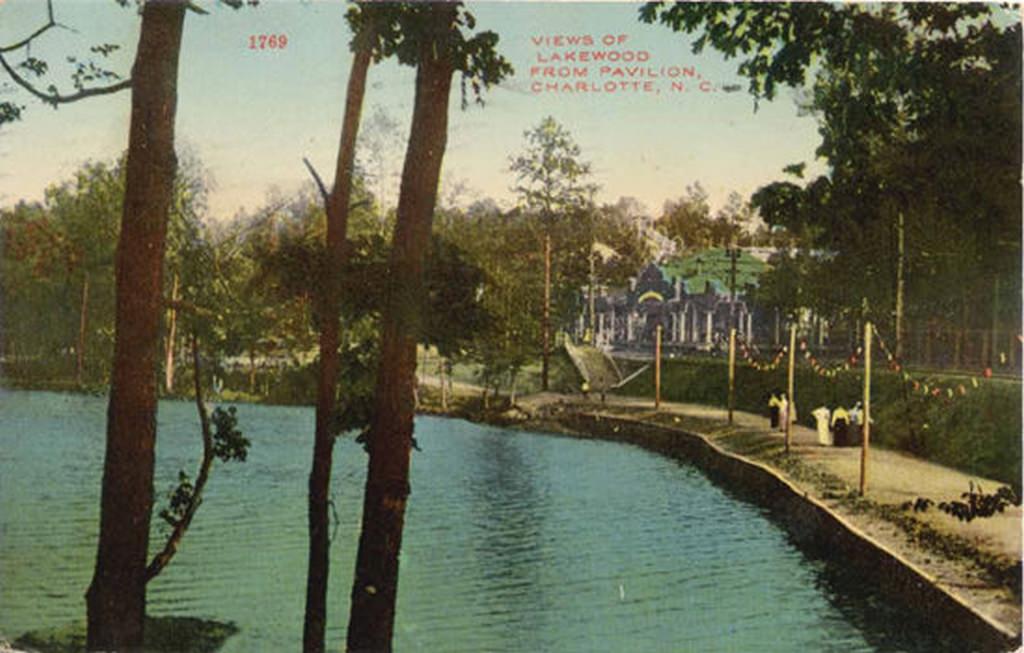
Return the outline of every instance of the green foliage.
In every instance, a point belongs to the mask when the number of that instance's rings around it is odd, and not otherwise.
[[[482,93],[512,73],[514,68],[497,51],[498,35],[491,30],[472,33],[476,26],[476,17],[460,2],[447,4],[446,9],[451,12],[451,23],[442,27],[431,17],[439,11],[439,6],[432,3],[354,3],[345,16],[354,35],[352,49],[369,47],[376,61],[394,57],[403,65],[417,66],[426,48],[435,56],[441,57],[441,48],[446,49],[455,71],[461,73],[462,103],[466,107],[470,89],[475,101],[482,104]]]
[[[212,435],[212,448],[209,452],[210,456],[218,458],[223,462],[237,461],[242,462],[246,460],[249,447],[251,443],[237,428],[237,410],[233,405],[226,410],[216,406],[210,418],[215,429]],[[212,464],[212,458],[208,458],[204,450],[204,459],[200,466],[201,470],[199,480],[194,482],[184,470],[178,471],[178,484],[170,489],[167,495],[168,505],[159,512],[159,516],[172,528],[176,528],[202,500],[202,489],[209,469],[208,464]]]
[[[177,526],[186,515],[195,500],[195,487],[189,475],[183,470],[179,470],[178,477],[178,484],[170,489],[167,496],[168,500],[168,506],[160,511],[159,516],[169,525],[173,528]]]
[[[960,521],[969,522],[977,518],[990,517],[998,513],[1002,513],[1007,507],[1020,505],[1021,501],[1011,488],[1005,486],[1000,488],[992,494],[985,494],[980,484],[976,486],[973,482],[969,482],[969,491],[962,493],[961,497],[964,501],[953,500],[939,503],[938,508],[943,511],[954,516]]]
[[[84,347],[84,384],[102,382],[108,374],[113,337],[114,257],[119,225],[124,179],[120,163],[86,163],[75,172],[73,178],[47,188],[43,203],[20,203],[11,209],[0,212],[0,222],[3,226],[3,249],[0,255],[0,289],[5,309],[2,315],[5,354],[25,361],[47,362],[43,367],[35,366],[35,372],[53,378],[75,376],[76,356],[79,347]],[[84,311],[86,330],[83,340],[79,338]]]
[[[767,233],[757,231],[752,207],[736,192],[730,193],[727,203],[716,215],[712,216],[707,193],[698,181],[687,187],[684,195],[677,199],[666,202],[662,214],[655,225],[658,230],[676,243],[678,251],[691,251],[715,247],[744,246],[769,244],[771,239]]]
[[[522,153],[510,158],[510,171],[515,174],[516,182],[512,189],[519,197],[526,210],[540,216],[547,225],[557,220],[569,217],[588,208],[599,186],[587,181],[591,173],[590,163],[580,160],[582,150],[572,137],[569,131],[549,115],[536,127],[525,132],[526,146]]]
[[[740,60],[739,73],[749,78],[753,97],[771,99],[781,84],[803,90],[803,108],[817,117],[821,142],[816,154],[828,162],[829,173],[803,182],[777,181],[757,191],[752,201],[769,224],[786,230],[806,247],[825,255],[818,261],[791,261],[784,274],[798,276],[769,285],[798,285],[804,304],[834,319],[868,317],[885,326],[892,323],[896,304],[897,221],[904,221],[905,317],[911,321],[944,324],[949,328],[987,328],[994,320],[1016,330],[1020,315],[1021,243],[1021,28],[1019,20],[995,5],[978,3],[904,3],[878,4],[792,3],[650,3],[641,8],[641,19],[697,36],[693,45],[697,52],[708,46]],[[786,172],[803,179],[802,163],[786,167]],[[775,293],[768,301],[780,302],[795,293]],[[999,281],[999,294],[990,291]]]
[[[211,421],[215,428],[213,435],[214,445],[214,455],[225,463],[234,460],[245,462],[251,442],[237,428],[237,410],[235,406],[230,406],[225,410],[218,406],[214,410],[211,416]]]
[[[0,317],[5,338],[2,344],[4,355],[16,361],[4,374],[37,383],[52,383],[75,378],[78,350],[83,354],[83,377],[75,381],[83,386],[103,385],[109,377],[114,328],[114,270],[125,182],[123,160],[112,162],[86,162],[69,179],[46,188],[43,203],[21,203],[0,213],[3,249],[0,253],[0,293],[5,309]],[[194,309],[185,313],[185,325],[194,327],[204,341],[212,344],[216,339],[211,330],[218,307],[228,302],[232,291],[219,284],[211,241],[201,222],[206,210],[206,174],[196,158],[185,152],[177,181],[169,226],[166,283],[168,297],[173,277],[181,277],[182,298]]]
[[[883,446],[906,451],[933,461],[1019,487],[1021,471],[1021,412],[1019,383],[987,381],[979,388],[951,399],[911,393],[897,373],[876,370],[872,376],[872,441]],[[662,369],[662,397],[666,400],[723,406],[728,395],[727,362],[721,359],[702,359],[665,360]],[[832,379],[821,377],[805,366],[798,365],[794,379],[798,422],[812,428],[815,424],[811,411],[819,406],[849,408],[863,396],[863,370],[841,371]],[[739,363],[736,369],[736,405],[737,409],[767,415],[767,402],[771,392],[785,389],[787,385],[785,364],[770,372],[763,372]],[[622,388],[624,394],[653,396],[653,370],[649,370]]]

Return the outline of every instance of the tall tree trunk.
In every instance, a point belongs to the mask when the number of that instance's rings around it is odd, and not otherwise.
[[[80,310],[80,325],[76,350],[77,356],[77,383],[80,387],[83,383],[84,371],[84,361],[88,314],[89,284],[89,276],[87,272],[84,277]]]
[[[179,278],[177,272],[174,276],[172,285],[171,306],[168,312],[169,325],[165,351],[165,388],[168,393],[173,392],[174,376],[174,352],[176,336],[176,320],[177,310],[174,304],[178,300]]]
[[[324,296],[320,298],[322,311],[319,342],[320,354],[313,457],[308,490],[309,557],[308,562],[306,604],[303,638],[303,651],[311,653],[324,651],[329,567],[329,496],[334,440],[332,425],[336,407],[336,388],[339,365],[340,319],[340,276],[346,255],[345,248],[356,143],[368,71],[371,61],[371,49],[365,46],[357,48],[354,54],[349,79],[333,188],[327,200],[326,268],[322,282]]]
[[[541,391],[549,391],[549,373],[550,341],[551,337],[550,330],[551,266],[551,239],[550,234],[546,233],[544,239],[544,299],[542,319],[543,343],[541,379]]]
[[[404,164],[393,245],[390,257],[387,298],[381,323],[381,350],[373,412],[368,438],[369,456],[361,532],[352,592],[347,641],[349,651],[390,651],[397,594],[400,550],[406,504],[410,489],[408,477],[413,430],[413,387],[415,379],[416,345],[423,313],[420,303],[425,295],[423,277],[443,155],[446,147],[448,111],[453,65],[444,45],[427,38],[420,47],[412,125]],[[453,29],[456,9],[453,3],[434,4],[424,29],[443,38]]]
[[[139,43],[132,73],[132,108],[126,169],[126,186],[116,266],[115,346],[107,422],[107,438],[102,485],[98,549],[94,575],[87,594],[88,650],[135,651],[142,647],[145,610],[145,581],[153,491],[153,473],[156,430],[158,352],[162,312],[162,275],[168,217],[176,171],[174,133],[178,63],[186,7],[184,2],[149,2],[143,6]]]

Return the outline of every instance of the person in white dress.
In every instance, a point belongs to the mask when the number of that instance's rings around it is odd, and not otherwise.
[[[816,425],[819,445],[824,446],[833,446],[833,441],[832,434],[830,428],[830,423],[831,411],[826,407],[822,406],[815,409],[812,413],[816,421]]]

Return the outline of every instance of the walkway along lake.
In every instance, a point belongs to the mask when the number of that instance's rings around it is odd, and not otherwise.
[[[516,432],[449,419],[420,417],[416,436],[423,452],[414,452],[411,495],[403,551],[395,645],[397,651],[907,651],[968,650],[961,642],[942,641],[850,578],[838,565],[801,554],[761,509],[728,495],[693,467],[626,445]],[[177,558],[149,588],[149,613],[232,621],[241,629],[221,650],[236,653],[295,650],[301,640],[306,558],[306,485],[313,429],[312,408],[239,406],[240,426],[253,443],[247,463],[217,467],[200,510]],[[94,561],[106,398],[45,393],[0,391],[0,635],[12,639],[23,632],[84,618],[84,594]],[[338,442],[333,488],[339,521],[333,546],[329,642],[339,646],[344,637],[365,461],[361,446],[346,437]],[[186,401],[161,403],[156,487],[160,503],[180,467],[192,473],[200,448],[194,406]],[[164,527],[154,518],[154,540]]]

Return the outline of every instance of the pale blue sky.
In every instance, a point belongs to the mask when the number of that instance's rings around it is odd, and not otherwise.
[[[550,114],[571,129],[602,188],[597,199],[611,202],[622,196],[636,196],[656,213],[666,199],[678,197],[690,183],[700,180],[718,206],[732,189],[746,196],[760,185],[780,178],[783,165],[812,160],[818,140],[814,118],[800,116],[788,90],[756,112],[745,81],[735,74],[736,61],[725,62],[716,52],[691,55],[688,39],[661,27],[640,24],[635,3],[559,3],[471,2],[480,28],[496,30],[502,38],[498,48],[516,67],[516,76],[486,94],[487,105],[460,110],[455,84],[444,178],[464,182],[479,195],[512,202],[508,157],[523,146],[522,133]],[[236,11],[209,3],[210,16],[187,16],[179,81],[178,138],[198,153],[217,181],[210,205],[214,216],[229,217],[239,208],[257,209],[272,186],[287,192],[308,181],[301,157],[308,156],[327,178],[332,175],[350,57],[344,3],[264,0],[259,7]],[[52,110],[19,92],[6,94],[27,104],[24,120],[0,130],[0,206],[40,198],[46,185],[67,177],[84,159],[113,159],[126,146],[129,93],[91,99]],[[694,84],[682,95],[665,88],[658,94],[531,94],[530,67],[552,50],[534,46],[530,37],[560,35],[626,35],[622,49],[649,51],[651,59],[643,67],[690,66],[717,86],[740,84],[742,91],[701,93]],[[54,0],[58,19],[78,31],[50,30],[33,52],[56,63],[100,40],[124,45],[113,61],[115,69],[128,72],[138,33],[138,16],[110,0]],[[388,63],[371,68],[366,106],[382,105],[405,128],[411,117],[413,70]],[[18,39],[37,27],[46,12],[43,0],[0,0],[0,44]],[[248,50],[250,34],[286,34],[289,40],[285,50]],[[591,66],[589,82],[603,83],[597,66]],[[66,76],[55,76],[64,89]],[[585,50],[608,49],[598,44]]]

